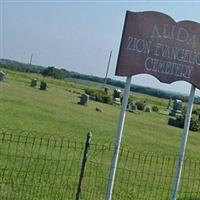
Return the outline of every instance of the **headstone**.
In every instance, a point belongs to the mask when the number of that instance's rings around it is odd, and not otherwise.
[[[179,120],[173,118],[169,118],[168,122],[168,126],[169,125],[176,127],[180,127],[179,128],[182,126],[182,122]]]
[[[182,101],[177,99],[175,101],[174,99],[172,110],[171,109],[170,115],[173,116],[180,115],[182,112]]]
[[[136,105],[132,102],[128,104],[127,109],[130,111],[138,111],[137,106],[138,105]]]
[[[41,81],[40,88],[40,90],[47,90],[47,83],[43,81]]]
[[[6,77],[5,73],[2,71],[0,71],[0,81],[4,81]]]
[[[113,98],[119,98],[120,100],[121,94],[121,90],[116,88],[114,90]]]
[[[145,112],[147,112],[151,113],[152,111],[152,107],[150,106],[146,106],[145,108]]]
[[[118,104],[116,105],[121,105],[121,99],[119,98],[113,98],[113,103]]]
[[[80,100],[79,104],[82,105],[86,106],[87,104],[88,106],[89,99],[89,95],[85,94],[82,94]]]
[[[114,89],[113,98],[113,103],[120,105],[121,105],[121,90],[116,88]]]
[[[31,87],[36,87],[37,85],[37,79],[32,79],[31,82]]]

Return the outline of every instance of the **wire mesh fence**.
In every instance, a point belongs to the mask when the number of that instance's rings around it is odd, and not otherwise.
[[[7,200],[66,200],[76,199],[76,195],[85,147],[85,141],[73,141],[58,137],[37,137],[31,134],[17,131],[10,131],[1,129],[0,134],[0,200]],[[114,200],[138,199],[147,200],[169,200],[171,197],[173,178],[174,179],[178,157],[158,155],[151,153],[140,153],[132,152],[127,149],[122,148],[120,154],[116,180],[113,195]],[[85,172],[81,189],[81,199],[90,200],[100,200],[105,198],[113,150],[113,146],[109,144],[95,144],[92,142],[89,148]],[[200,160],[192,160],[187,158],[184,163],[183,174],[179,194],[179,200],[200,200]]]

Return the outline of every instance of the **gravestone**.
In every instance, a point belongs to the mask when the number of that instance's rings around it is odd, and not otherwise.
[[[121,96],[121,90],[116,88],[114,90],[113,98],[120,98]]]
[[[168,121],[168,125],[174,126],[175,127],[179,127],[179,129],[182,125],[182,122],[179,120],[173,118],[169,118]]]
[[[150,106],[146,106],[144,111],[147,112],[152,113],[152,107]]]
[[[37,79],[32,79],[31,82],[31,87],[36,87],[37,85]]]
[[[114,90],[113,97],[113,101],[115,104],[119,104],[120,106],[121,102],[121,90],[116,88]]]
[[[132,102],[130,103],[129,103],[127,107],[128,111],[138,111],[137,106],[138,105],[136,105]]]
[[[89,95],[85,94],[82,94],[80,100],[79,104],[82,105],[87,106],[89,101]]]
[[[41,81],[40,88],[40,90],[47,90],[47,83],[43,81]]]
[[[180,115],[182,112],[182,101],[177,99],[175,101],[174,99],[172,110],[171,109],[170,115],[173,116]]]
[[[6,77],[5,73],[2,71],[0,71],[0,81],[4,81]]]

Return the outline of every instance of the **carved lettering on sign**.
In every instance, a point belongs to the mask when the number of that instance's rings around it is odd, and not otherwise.
[[[168,83],[180,80],[184,80],[190,82],[200,89],[200,26],[198,23],[189,21],[184,21],[176,23],[172,18],[162,13],[154,12],[148,12],[136,13],[128,11],[126,17],[122,40],[118,60],[116,71],[116,75],[127,76],[144,73],[150,74],[158,78],[161,82]]]

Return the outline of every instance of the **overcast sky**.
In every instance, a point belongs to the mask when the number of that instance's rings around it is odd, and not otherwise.
[[[190,20],[200,22],[200,1],[149,1],[71,1],[18,1],[1,0],[0,46],[0,57],[12,59],[23,62],[28,63],[30,58],[31,53],[33,53],[33,64],[38,64],[48,66],[55,66],[60,67],[90,75],[105,76],[106,68],[110,51],[113,50],[113,54],[110,67],[109,77],[119,79],[114,75],[121,37],[125,14],[127,10],[138,12],[139,11],[157,11],[165,13],[173,17],[176,21],[185,20]],[[133,83],[158,88],[162,88],[166,90],[171,90],[189,94],[190,84],[185,82],[179,82],[169,85],[160,83],[157,79],[147,75],[138,75],[133,77]],[[124,77],[119,80],[125,80]],[[200,92],[197,91],[198,96]]]

